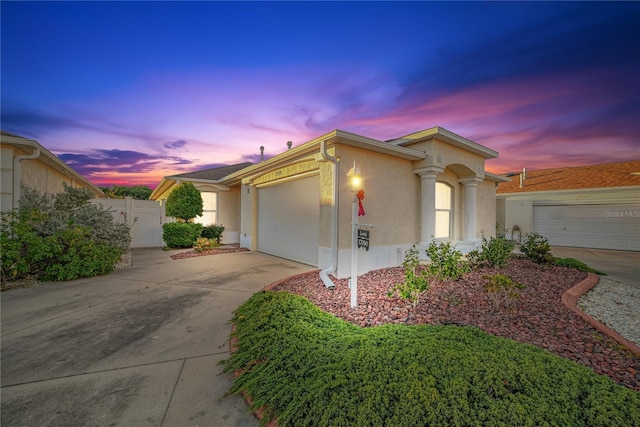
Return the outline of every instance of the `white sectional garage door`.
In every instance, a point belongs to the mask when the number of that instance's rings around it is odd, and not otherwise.
[[[320,188],[319,175],[314,176],[265,187],[258,189],[258,250],[270,254],[316,266],[318,261]]]
[[[533,206],[533,230],[545,236],[551,245],[622,250],[640,250],[640,205],[555,205],[551,206]]]

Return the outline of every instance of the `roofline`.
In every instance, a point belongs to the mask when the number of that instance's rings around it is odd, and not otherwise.
[[[81,182],[92,190],[97,196],[106,197],[105,193],[81,175],[70,166],[61,160],[38,142],[34,140],[3,132],[0,136],[0,142],[18,147],[28,147],[40,150],[41,154],[39,157],[34,160],[43,158],[49,160],[42,162],[52,167],[73,180]]]
[[[497,174],[485,171],[484,173],[485,177],[491,180],[499,183],[502,182],[509,182],[512,180],[500,174]]]
[[[392,145],[384,142],[352,133],[336,129],[271,158],[226,176],[215,183],[231,185],[241,182],[242,178],[270,169],[286,162],[289,158],[314,153],[318,148],[317,147],[324,140],[331,144],[337,143],[364,149],[384,154],[409,160],[420,160],[426,158],[426,153],[414,149]]]
[[[415,143],[422,140],[439,139],[459,148],[461,148],[483,157],[486,159],[497,158],[498,152],[454,133],[442,127],[438,126],[417,132],[395,139],[388,141],[388,143],[398,146],[403,146]]]

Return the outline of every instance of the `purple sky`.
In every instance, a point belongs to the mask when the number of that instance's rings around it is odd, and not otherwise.
[[[1,2],[1,123],[2,129],[37,140],[95,184],[143,184],[155,187],[162,176],[257,159],[262,144],[268,157],[284,151],[289,140],[298,145],[337,128],[384,141],[438,125],[500,152],[500,157],[486,163],[492,173],[640,159],[640,3],[552,2],[318,2]]]

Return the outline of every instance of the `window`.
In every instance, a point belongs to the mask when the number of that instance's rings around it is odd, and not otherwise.
[[[217,223],[217,193],[213,192],[201,192],[201,196],[203,201],[203,215],[195,219],[195,222],[202,224],[205,226],[212,225]]]
[[[452,189],[449,185],[440,182],[436,182],[435,218],[435,233],[434,238],[443,239],[451,238],[452,210]]]

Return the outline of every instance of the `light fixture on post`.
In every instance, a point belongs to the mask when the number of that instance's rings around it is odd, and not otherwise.
[[[351,191],[354,193],[352,204],[352,236],[351,261],[350,296],[350,305],[352,308],[357,306],[357,282],[358,278],[357,247],[357,243],[359,204],[359,199],[357,194],[360,189],[362,182],[362,178],[360,169],[356,165],[355,159],[354,162],[353,167],[348,171],[347,176],[349,179]]]

